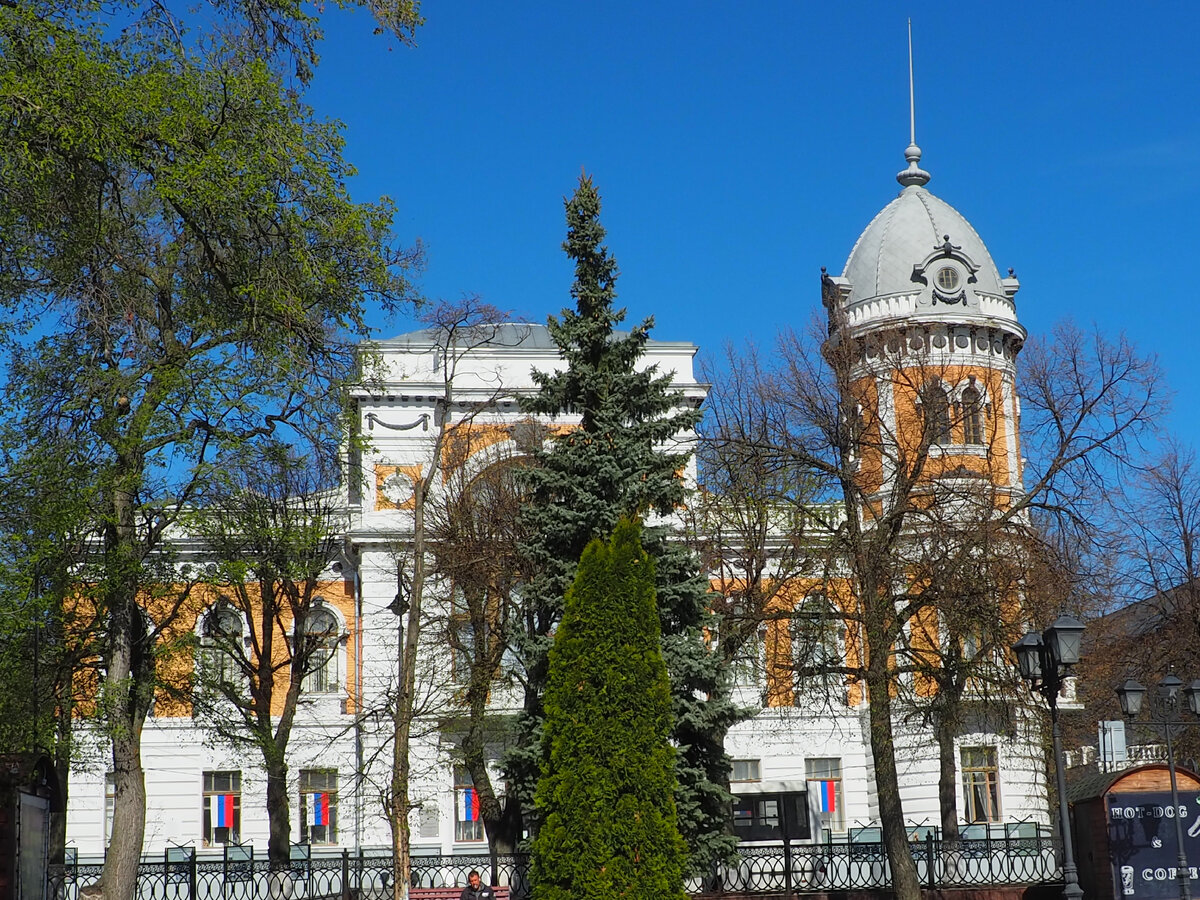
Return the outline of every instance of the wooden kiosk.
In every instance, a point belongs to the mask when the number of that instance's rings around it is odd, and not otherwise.
[[[1067,792],[1070,800],[1080,883],[1088,900],[1174,900],[1178,897],[1176,817],[1180,819],[1190,877],[1195,883],[1200,865],[1200,777],[1188,770],[1176,767],[1179,808],[1173,808],[1168,765],[1151,764],[1113,773],[1093,772],[1072,780]]]

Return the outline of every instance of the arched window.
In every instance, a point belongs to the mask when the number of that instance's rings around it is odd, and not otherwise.
[[[309,611],[304,628],[307,641],[306,650],[308,654],[304,690],[310,693],[326,693],[338,691],[339,686],[338,650],[340,645],[340,631],[337,618],[327,609],[319,606]]]
[[[217,683],[234,683],[242,678],[241,662],[243,655],[242,647],[243,625],[241,614],[225,601],[221,601],[209,611],[204,620],[202,633],[203,663],[206,677]]]
[[[984,399],[982,394],[972,381],[962,392],[958,407],[958,415],[963,425],[963,440],[964,444],[981,445],[985,443],[985,434]]]
[[[926,440],[931,444],[950,444],[951,436],[950,406],[945,388],[938,382],[932,381],[925,385],[920,394],[920,401]]]

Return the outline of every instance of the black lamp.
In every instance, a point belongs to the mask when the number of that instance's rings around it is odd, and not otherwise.
[[[1131,677],[1123,683],[1116,690],[1122,713],[1128,718],[1136,717],[1140,712],[1147,689]]]
[[[1041,665],[1042,639],[1040,634],[1030,632],[1021,637],[1013,646],[1017,659],[1020,676],[1026,681],[1032,683],[1040,680],[1042,676]]]
[[[1052,663],[1057,666],[1068,667],[1080,663],[1082,639],[1085,626],[1079,619],[1066,615],[1060,615],[1046,631],[1045,635]]]
[[[1195,715],[1200,716],[1200,678],[1192,682],[1184,691],[1189,709]]]
[[[1159,682],[1158,689],[1159,697],[1165,702],[1173,706],[1177,703],[1180,690],[1183,686],[1182,680],[1176,676],[1172,671]]]

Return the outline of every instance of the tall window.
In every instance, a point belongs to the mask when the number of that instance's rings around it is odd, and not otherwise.
[[[469,771],[465,767],[458,766],[454,767],[455,826],[455,841],[480,841],[484,839],[483,824],[480,813],[479,798]]]
[[[983,396],[972,382],[962,392],[958,413],[963,424],[964,444],[981,445],[985,443],[984,428],[985,424]]]
[[[104,825],[104,843],[105,849],[109,846],[112,836],[112,829],[115,806],[115,774],[109,771],[105,778]]]
[[[460,683],[465,683],[469,681],[474,667],[476,643],[474,622],[464,615],[453,620],[451,626],[453,633],[451,641],[452,645],[452,673],[454,680]]]
[[[317,770],[300,770],[300,786],[301,842],[317,844],[336,844],[337,832],[338,785],[336,770],[321,769]]]
[[[961,747],[961,765],[965,808],[964,813],[967,822],[976,823],[999,821],[999,773],[995,746]]]
[[[241,819],[241,782],[240,771],[205,771],[203,775],[202,817],[203,827],[203,842],[205,846],[239,842]]]
[[[329,611],[321,607],[316,607],[309,611],[305,626],[309,653],[307,673],[304,683],[304,691],[311,693],[325,693],[337,691],[339,686],[338,673],[338,651],[340,644],[338,622],[335,616]]]
[[[843,793],[842,762],[840,758],[808,758],[806,762],[806,777],[810,808],[823,829],[828,832],[845,832],[845,817]]]
[[[207,677],[218,683],[236,683],[242,676],[238,655],[243,631],[242,619],[237,610],[222,601],[209,611],[204,621],[202,642],[203,652],[203,663]]]
[[[744,640],[733,657],[731,667],[734,683],[740,686],[762,689],[765,685],[767,625],[763,623],[757,627],[755,632]]]
[[[797,670],[807,670],[809,674],[798,680],[793,691],[793,704],[812,703],[814,693],[823,693],[829,688],[832,698],[845,703],[844,678],[827,670],[844,664],[845,648],[845,622],[835,609],[821,596],[807,598],[793,616],[790,624],[793,659]],[[832,690],[835,686],[841,689]]]
[[[920,398],[926,438],[932,444],[942,444],[951,442],[950,405],[944,386],[935,381],[925,385],[920,392]]]

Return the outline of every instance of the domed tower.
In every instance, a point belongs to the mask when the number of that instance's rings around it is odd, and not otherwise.
[[[1020,284],[1011,270],[1002,278],[980,236],[959,212],[926,189],[931,176],[919,167],[921,152],[914,142],[906,149],[907,168],[896,176],[903,189],[868,225],[853,247],[841,276],[823,275],[823,302],[829,314],[829,335],[824,351],[858,408],[863,423],[855,451],[866,496],[883,499],[896,480],[916,473],[917,481],[928,483],[949,478],[988,479],[1000,502],[1022,489],[1014,361],[1027,335],[1016,316],[1015,297]]]

